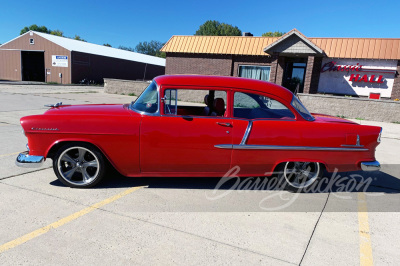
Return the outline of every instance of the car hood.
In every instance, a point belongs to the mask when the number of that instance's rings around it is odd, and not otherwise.
[[[44,115],[102,115],[123,116],[128,116],[132,114],[129,110],[129,105],[127,104],[124,105],[120,104],[89,104],[87,105],[65,105],[57,107],[52,108],[46,111]]]
[[[323,114],[312,113],[312,114],[317,122],[328,122],[339,123],[343,123],[358,124],[349,120],[342,118],[332,116]]]

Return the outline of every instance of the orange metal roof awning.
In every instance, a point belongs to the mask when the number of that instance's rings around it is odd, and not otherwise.
[[[264,52],[264,48],[272,44],[282,37],[258,37],[236,36],[173,36],[164,46],[161,51],[169,53],[191,53],[214,54],[249,55],[254,56],[265,56],[269,54]],[[386,59],[400,59],[400,39],[372,38],[306,38],[311,42],[321,49],[328,57],[335,58]]]

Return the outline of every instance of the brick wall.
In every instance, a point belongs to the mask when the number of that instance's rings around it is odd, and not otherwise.
[[[116,79],[112,79],[104,78],[104,90],[106,93],[117,94],[122,94],[122,93],[127,95],[133,93],[137,96],[141,94],[144,89],[150,84],[149,82],[141,81],[124,80]]]
[[[270,78],[270,82],[276,83],[276,79],[277,69],[279,55],[275,53],[274,54],[271,58],[271,67]]]
[[[397,73],[395,75],[393,87],[392,91],[392,95],[391,99],[400,99],[400,59],[397,63]]]
[[[326,114],[334,116],[342,116],[353,119],[360,118],[373,121],[390,122],[400,122],[400,102],[385,100],[375,100],[360,98],[354,98],[338,96],[333,96],[313,94],[308,94],[300,93],[298,95],[304,105],[310,112]]]
[[[281,56],[279,56],[277,62],[276,77],[275,84],[282,86],[283,79],[285,66],[285,57]]]
[[[166,74],[194,74],[211,75],[232,76],[232,55],[221,55],[195,54],[173,53],[167,53],[166,64]]]

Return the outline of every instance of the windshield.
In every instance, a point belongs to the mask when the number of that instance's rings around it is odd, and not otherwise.
[[[132,109],[137,111],[149,113],[156,113],[158,110],[158,95],[157,84],[153,81],[143,92],[131,106]]]
[[[292,100],[291,104],[300,114],[303,118],[309,121],[313,121],[314,119],[314,118],[309,112],[303,105],[298,98],[294,95]]]

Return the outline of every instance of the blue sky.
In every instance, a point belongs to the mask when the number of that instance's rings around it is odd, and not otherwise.
[[[369,0],[329,1],[294,1],[290,0],[282,1],[240,1],[232,0],[170,1],[166,0],[138,1],[103,0],[93,1],[60,0],[56,1],[40,0],[41,1],[23,0],[18,1],[3,0],[0,21],[0,43],[4,43],[18,36],[21,29],[32,24],[44,25],[51,29],[58,29],[63,31],[66,36],[79,35],[89,42],[100,44],[109,43],[114,47],[121,45],[135,47],[138,42],[154,40],[165,42],[173,35],[193,35],[201,24],[208,20],[216,20],[237,26],[243,31],[248,31],[259,37],[263,32],[272,31],[287,31],[296,28],[309,37],[369,37],[400,38],[400,21],[399,17],[400,1],[375,1]]]

